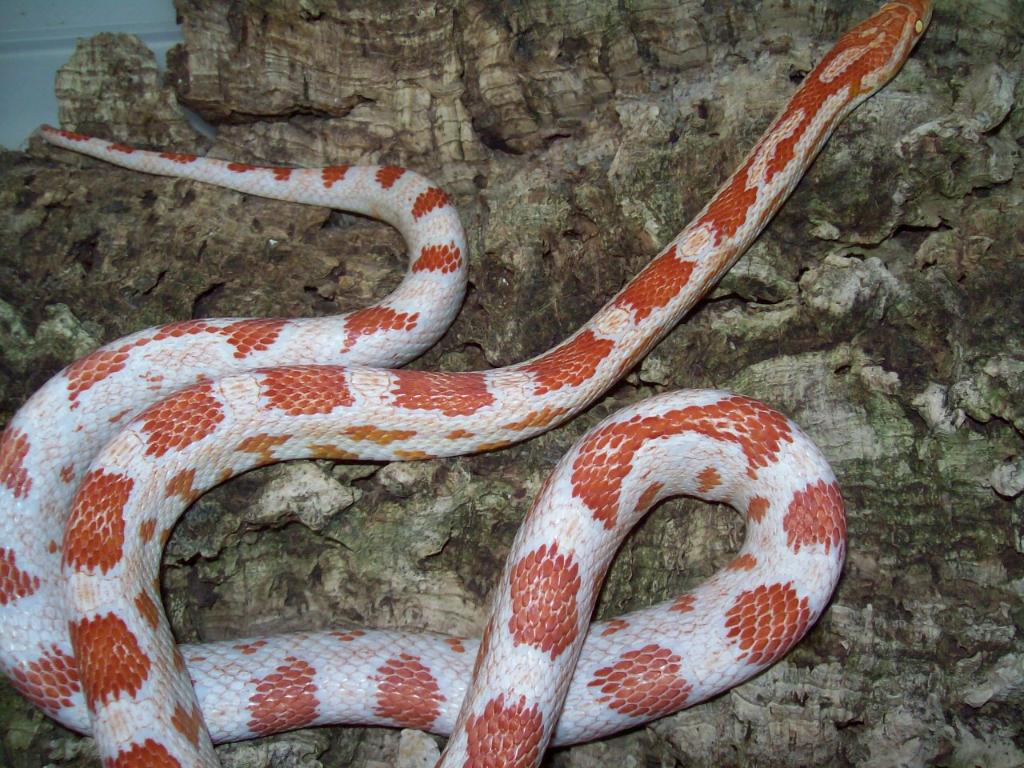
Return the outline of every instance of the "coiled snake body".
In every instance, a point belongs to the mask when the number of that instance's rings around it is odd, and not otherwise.
[[[895,75],[930,20],[931,0],[892,1],[844,36],[804,80],[785,109],[707,206],[646,268],[567,341],[525,363],[483,372],[433,373],[370,367],[400,365],[433,344],[454,316],[466,287],[466,244],[457,216],[444,192],[413,172],[395,167],[264,168],[176,154],[149,152],[46,127],[42,135],[51,143],[143,171],[193,178],[257,194],[369,213],[395,224],[410,245],[410,271],[400,287],[379,304],[335,319],[192,320],[143,331],[106,346],[58,372],[17,414],[0,437],[0,663],[13,684],[53,718],[96,737],[105,766],[216,766],[212,743],[321,723],[358,722],[412,727],[453,734],[439,765],[536,766],[547,744],[592,739],[690,706],[750,677],[783,655],[821,614],[837,581],[845,550],[845,517],[835,478],[815,446],[786,418],[747,398],[714,391],[673,392],[627,408],[595,427],[574,446],[546,482],[514,542],[482,642],[431,634],[345,630],[176,647],[160,605],[156,579],[161,549],[174,522],[194,498],[227,477],[268,462],[304,457],[406,460],[482,451],[521,441],[563,422],[587,406],[647,352],[739,257],[783,203],[840,119]],[[654,503],[680,492],[729,503],[747,515],[747,536],[741,552],[725,568],[689,594],[626,616],[589,625],[601,577],[624,534]]]

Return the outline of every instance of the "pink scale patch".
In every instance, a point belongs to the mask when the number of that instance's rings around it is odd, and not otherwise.
[[[56,717],[61,710],[72,706],[74,697],[81,689],[77,668],[73,657],[65,653],[57,645],[51,645],[51,649],[35,660],[12,667],[9,674],[14,687],[24,696],[49,715]]]
[[[197,155],[171,152],[161,152],[159,156],[163,159],[182,165],[193,163],[198,159]]]
[[[593,331],[586,330],[549,352],[521,367],[523,371],[533,374],[537,381],[534,392],[538,396],[567,387],[575,387],[592,378],[598,366],[608,355],[614,346],[613,340],[597,337]]]
[[[77,400],[81,394],[113,374],[124,369],[127,363],[130,347],[113,350],[99,350],[83,357],[69,365],[64,371],[70,400],[77,407]]]
[[[837,485],[821,480],[796,493],[788,508],[783,520],[783,527],[787,535],[787,545],[797,554],[803,546],[823,545],[826,555],[833,548],[839,549],[844,545],[846,534],[846,525],[843,502]]]
[[[434,271],[444,274],[456,272],[462,265],[462,258],[460,249],[453,242],[447,245],[429,245],[422,248],[419,256],[411,268],[411,272]]]
[[[342,350],[348,352],[361,337],[373,335],[377,333],[390,331],[407,332],[415,328],[420,314],[400,312],[390,308],[381,306],[372,306],[352,312],[346,319],[346,333],[345,340]]]
[[[515,645],[529,645],[551,656],[554,661],[578,636],[578,617],[577,598],[581,584],[578,564],[571,554],[560,554],[556,543],[546,544],[527,554],[513,566],[510,577],[511,611],[509,630]]]
[[[605,629],[601,633],[602,637],[610,636],[629,627],[629,623],[622,619],[614,619],[607,622]]]
[[[33,594],[39,587],[41,582],[38,576],[29,573],[18,568],[16,562],[16,556],[13,550],[5,548],[0,548],[0,605],[12,604],[19,599]]]
[[[401,176],[405,174],[406,169],[395,166],[386,166],[378,169],[375,175],[378,184],[384,189],[390,189]]]
[[[618,712],[628,716],[647,719],[666,715],[684,708],[693,686],[680,676],[681,658],[669,649],[655,644],[650,644],[640,649],[626,652],[611,666],[598,669],[588,686],[599,688],[601,695],[598,700]]]
[[[503,693],[487,703],[481,715],[472,715],[468,718],[466,728],[468,757],[463,768],[532,768],[540,758],[540,739],[543,732],[543,718],[536,705],[527,708],[524,696],[506,706]]]
[[[275,672],[262,678],[249,681],[256,686],[256,692],[250,697],[248,706],[251,716],[248,725],[253,732],[259,734],[269,734],[309,725],[316,719],[318,712],[317,688],[314,681],[315,670],[308,662],[289,656],[284,659],[285,663],[277,667]]]
[[[129,747],[118,752],[116,758],[104,760],[104,768],[181,768],[180,764],[168,751],[165,747],[152,739],[147,739],[141,744],[132,743]]]
[[[167,324],[157,329],[153,337],[153,341],[161,341],[168,338],[177,338],[204,333],[211,333],[219,331],[215,326],[211,325],[208,321],[200,319],[192,319],[194,320],[179,321]]]
[[[446,699],[440,692],[439,684],[428,667],[424,665],[419,657],[403,653],[399,656],[388,660],[378,668],[375,678],[378,682],[375,711],[378,716],[404,727],[428,730],[440,715],[440,705]]]
[[[618,295],[614,300],[615,305],[632,311],[637,322],[644,320],[654,311],[668,305],[682,290],[689,281],[695,266],[694,262],[681,260],[676,257],[676,249],[673,244],[667,251],[650,262]]]
[[[171,451],[180,451],[210,435],[225,418],[222,405],[213,394],[212,386],[204,383],[180,391],[146,409],[139,417],[142,431],[147,434],[146,455],[160,457]]]
[[[242,320],[225,326],[220,329],[220,333],[227,337],[227,342],[236,348],[234,358],[243,359],[252,354],[265,351],[271,347],[278,338],[283,328],[289,324],[288,320],[282,319],[268,318],[262,319]]]
[[[778,413],[755,401],[742,397],[732,396],[708,405],[691,406],[652,416],[634,416],[627,420],[615,422],[597,430],[584,442],[574,463],[572,476],[573,496],[580,499],[609,530],[613,528],[618,515],[622,482],[631,470],[633,457],[646,441],[688,431],[698,432],[712,439],[735,443],[741,447],[748,459],[748,474],[753,480],[757,470],[775,460],[782,443],[792,442],[791,429],[787,420]]]
[[[31,488],[32,482],[27,469],[24,465],[24,461],[28,454],[30,446],[28,435],[24,432],[15,428],[7,427],[0,437],[0,484],[8,488],[16,499],[26,496]]]
[[[122,619],[111,612],[105,615],[69,622],[69,629],[81,680],[90,710],[95,711],[98,704],[104,704],[117,700],[122,696],[133,698],[147,679],[153,663],[140,647],[137,639]]]
[[[334,366],[297,366],[265,369],[261,371],[262,393],[269,407],[293,416],[331,413],[335,408],[351,406],[354,402],[343,368]]]
[[[412,212],[414,219],[419,219],[433,210],[441,208],[447,205],[449,200],[444,191],[438,188],[432,187],[426,190],[418,196],[413,205]]]
[[[470,415],[494,403],[494,397],[487,388],[486,375],[476,372],[450,373],[401,370],[389,372],[395,381],[392,391],[395,404],[399,407],[412,410],[437,410],[447,416]]]
[[[771,664],[786,653],[804,634],[811,622],[807,596],[799,599],[791,581],[784,584],[763,585],[741,593],[727,613],[725,625],[728,638],[742,651],[738,658],[754,665]]]
[[[120,562],[123,554],[125,535],[124,508],[128,501],[134,482],[130,477],[117,473],[107,472],[100,468],[86,474],[75,496],[65,533],[64,566],[81,571],[89,571],[97,569],[104,575]]]
[[[321,177],[322,183],[325,189],[330,189],[334,184],[339,182],[344,179],[350,167],[347,165],[337,165],[325,167],[321,169]]]

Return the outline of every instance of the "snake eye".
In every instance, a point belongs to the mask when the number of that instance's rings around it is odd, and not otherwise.
[[[920,35],[924,29],[924,24],[923,20],[919,19],[915,23],[915,32]]]

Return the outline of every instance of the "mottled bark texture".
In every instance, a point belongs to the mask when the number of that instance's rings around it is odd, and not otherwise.
[[[577,436],[617,407],[672,387],[722,387],[761,399],[793,416],[821,445],[838,474],[849,512],[850,555],[834,604],[804,642],[769,672],[716,700],[620,737],[548,755],[547,766],[1018,766],[1024,763],[1024,495],[1024,163],[1021,0],[939,0],[931,30],[898,79],[846,121],[768,231],[706,301],[596,406],[564,427],[518,447],[479,457],[384,466],[299,463],[252,472],[201,499],[177,528],[164,567],[164,599],[182,641],[354,623],[477,633],[512,534],[546,473]],[[453,195],[470,234],[471,293],[449,335],[414,367],[460,371],[510,363],[546,349],[587,318],[701,207],[838,33],[877,7],[873,0],[632,0],[341,2],[334,0],[177,0],[187,43],[173,51],[165,78],[139,42],[115,35],[85,41],[57,79],[63,126],[123,141],[275,164],[384,162],[408,165],[436,179]],[[213,315],[309,315],[357,307],[395,285],[405,262],[401,238],[375,221],[115,169],[33,142],[27,152],[0,155],[0,407],[6,417],[60,365],[106,341],[155,323]],[[679,500],[659,507],[619,554],[599,609],[605,616],[667,597],[726,563],[743,535],[738,514]],[[414,766],[434,740],[384,729],[314,729],[221,749],[227,766]],[[88,742],[53,726],[4,687],[0,762],[14,767],[90,765]],[[190,130],[181,103],[218,128],[212,143]]]

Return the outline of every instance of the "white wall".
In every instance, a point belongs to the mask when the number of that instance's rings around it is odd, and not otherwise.
[[[181,40],[172,0],[0,0],[0,144],[11,149],[18,148],[41,123],[57,123],[57,107],[54,95],[54,78],[57,68],[66,62],[74,49],[77,38],[90,36],[100,32],[126,32],[136,34],[156,53],[158,64],[163,68],[167,50]]]

